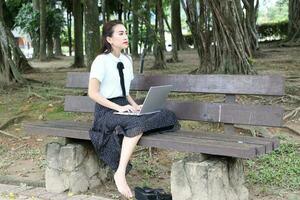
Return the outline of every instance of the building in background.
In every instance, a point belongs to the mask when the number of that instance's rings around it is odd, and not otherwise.
[[[33,53],[32,42],[29,35],[27,34],[22,33],[22,32],[19,28],[15,28],[12,32],[14,36],[16,42],[19,47],[27,59],[28,58],[32,58]]]

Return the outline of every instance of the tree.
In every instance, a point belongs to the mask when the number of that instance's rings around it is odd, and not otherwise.
[[[38,55],[39,45],[37,45],[40,37],[40,19],[38,10],[36,10],[34,5],[30,3],[25,3],[21,8],[15,20],[15,25],[21,28],[23,32],[28,33],[33,42],[34,51],[35,55],[35,59]],[[56,44],[55,47],[56,48],[55,53],[57,55],[61,55],[61,51],[60,36],[62,27],[64,27],[65,23],[64,17],[61,9],[55,8],[53,4],[46,9],[46,35],[48,42],[47,41],[48,47],[48,57],[53,57],[53,36],[55,39]]]
[[[46,26],[47,44],[47,54],[48,58],[50,58],[54,57],[53,50],[55,46],[55,55],[62,55],[61,46],[60,42],[61,44],[60,36],[62,32],[62,29],[65,25],[65,21],[62,10],[58,8],[55,8],[56,1],[52,1],[48,4],[47,9],[47,16],[46,20],[47,22]],[[54,47],[54,43],[55,41],[55,45]]]
[[[210,73],[216,70],[215,69],[213,63],[213,58],[210,49],[212,42],[212,32],[210,31],[212,28],[212,23],[211,12],[207,0],[199,0],[199,12],[197,9],[197,0],[188,0],[185,2],[182,0],[181,2],[186,14],[187,18],[187,22],[189,27],[191,31],[194,42],[194,46],[197,51],[199,58],[199,68],[194,70],[193,73]]]
[[[168,28],[170,33],[171,33],[172,43],[172,59],[167,60],[167,62],[176,62],[180,61],[178,59],[178,52],[177,48],[178,50],[177,45],[178,45],[177,41],[178,41],[175,35],[175,33],[173,27],[170,26],[168,21],[166,15],[164,15],[164,19],[166,24]]]
[[[289,0],[289,22],[288,35],[290,42],[300,42],[300,1],[298,0]]]
[[[132,35],[132,48],[131,46],[132,56],[134,57],[138,57],[138,51],[139,35],[139,24],[138,17],[136,13],[137,12],[133,12],[132,19],[133,23],[132,30],[133,28]],[[139,9],[139,0],[133,0],[132,2],[133,10],[136,11]]]
[[[4,0],[0,0],[0,36],[1,34],[0,41],[0,86],[11,85],[9,84],[16,83],[24,83],[25,79],[22,77],[20,72],[24,72],[32,69],[32,68],[28,63],[25,57],[18,46],[17,46],[13,35],[7,26],[6,26],[3,15],[3,4],[5,4]]]
[[[243,0],[243,3],[245,7],[246,13],[245,23],[247,32],[249,37],[252,53],[259,49],[258,36],[257,28],[256,28],[258,13],[259,4],[259,0]],[[241,15],[243,15],[242,9],[241,11]],[[243,17],[242,18],[243,20]]]
[[[47,58],[52,58],[54,57],[53,50],[54,45],[53,42],[53,34],[54,30],[50,28],[52,27],[48,25],[50,24],[49,23],[53,22],[49,19],[54,18],[54,12],[51,12],[54,10],[54,6],[56,6],[52,3],[54,2],[50,2],[47,7],[46,12],[46,23],[47,21],[46,28],[46,34],[47,50]],[[48,14],[49,12],[50,16]]]
[[[63,16],[63,13],[61,9],[54,9],[54,13],[55,25],[53,33],[54,40],[55,56],[62,56],[61,39],[60,37],[62,33],[62,28],[63,28],[65,24],[65,20]]]
[[[163,17],[162,0],[157,0],[156,11],[156,33],[158,32],[159,34],[159,39],[155,41],[153,55],[154,53],[155,61],[155,62],[153,66],[154,69],[165,69],[166,67],[164,52],[165,48],[164,31],[163,21]]]
[[[103,23],[104,25],[107,21],[106,14],[106,9],[107,11],[106,6],[106,0],[101,0],[101,4],[102,18]]]
[[[86,42],[85,49],[88,69],[90,69],[92,63],[95,58],[100,52],[100,41],[99,20],[99,15],[97,1],[91,0],[84,0],[84,4],[85,22],[85,34]]]
[[[244,24],[244,17],[241,2],[238,0],[231,1],[213,0],[186,0],[188,1],[181,0],[182,4],[187,16],[187,20],[194,39],[194,43],[198,53],[200,62],[199,68],[193,71],[197,73],[214,73],[212,72],[235,74],[239,73],[244,74],[255,73],[250,62],[251,50],[249,39]]]
[[[215,63],[215,67],[218,71],[231,74],[246,74],[253,73],[254,71],[251,64],[249,60],[249,54],[246,53],[250,51],[249,41],[243,36],[246,34],[242,24],[244,20],[240,18],[239,10],[238,9],[240,5],[240,1],[226,1],[218,0],[216,1],[212,0],[208,0],[212,12],[214,23],[214,41],[217,45],[215,48],[215,54],[214,56],[218,59]]]
[[[146,1],[145,10],[145,18],[144,22],[145,20],[146,32],[146,37],[145,46],[146,50],[150,52],[152,47],[153,41],[153,39],[152,39],[154,35],[153,32],[153,30],[151,26],[151,1],[149,0]]]
[[[85,67],[84,63],[83,46],[83,13],[82,6],[81,2],[77,0],[73,0],[73,6],[74,24],[74,28],[75,46],[75,53],[74,64],[71,66],[77,68],[81,67]]]
[[[46,59],[46,26],[46,0],[40,0],[40,5],[39,3],[40,9],[39,7],[40,17],[40,53],[39,57],[40,61],[45,61]]]
[[[182,49],[184,49],[183,50],[187,48],[187,45],[182,34],[181,20],[180,13],[180,1],[178,0],[171,0],[171,26],[174,33],[174,41],[172,41],[174,47],[175,44],[177,47],[177,50]],[[176,44],[175,43],[176,41]]]
[[[33,54],[33,58],[38,58],[40,50],[39,49],[40,47],[39,34],[36,33],[36,31],[32,31],[30,30],[25,32],[29,33],[31,38],[32,38]],[[37,27],[39,23],[38,21],[39,19],[39,14],[38,16],[39,10],[39,0],[34,0],[32,1],[33,5],[33,7],[32,5],[33,10],[31,14],[26,14],[26,16],[30,16],[32,17],[29,23],[33,21],[35,23],[30,23],[32,24],[36,24]],[[25,18],[22,16],[20,16],[19,19],[22,20]],[[27,26],[31,28],[34,26]],[[21,12],[22,13],[21,11],[19,14],[19,16]]]
[[[40,31],[39,23],[40,24],[39,19],[40,21],[39,12],[39,6],[38,1],[33,1],[34,2],[33,4],[29,3],[23,5],[19,11],[19,12],[15,19],[15,26],[16,26],[22,29],[21,30],[29,35],[32,41],[32,45],[34,49],[33,52],[33,58],[39,58],[39,49],[40,43],[39,45]]]

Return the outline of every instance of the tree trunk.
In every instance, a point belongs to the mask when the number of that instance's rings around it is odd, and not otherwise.
[[[176,62],[180,61],[178,59],[177,41],[175,37],[174,29],[170,26],[166,16],[164,14],[163,18],[164,16],[164,20],[168,28],[170,33],[171,33],[172,43],[172,58],[167,60],[167,62]]]
[[[75,52],[74,63],[72,67],[76,68],[85,67],[84,63],[83,44],[83,13],[81,1],[73,0],[73,8],[74,22],[74,26],[75,48]]]
[[[68,14],[67,12],[67,20],[68,36],[68,42],[69,52],[69,56],[72,56],[72,27],[71,29],[72,25],[72,16],[70,11]]]
[[[61,45],[61,40],[60,35],[56,35],[54,39],[54,46],[55,52],[55,56],[63,56]]]
[[[246,74],[255,73],[249,60],[249,56],[247,53],[247,49],[250,49],[244,37],[243,19],[240,19],[240,15],[237,3],[240,3],[240,1],[232,1],[212,0],[208,0],[212,13],[213,18],[214,44],[216,44],[215,49],[214,55],[217,62],[215,62],[215,67],[216,71],[227,74]]]
[[[133,9],[134,11],[132,17],[133,24],[132,39],[132,46],[131,51],[132,49],[132,56],[138,58],[138,50],[139,34],[139,24],[138,17],[136,13],[138,11],[139,7],[139,0],[133,0],[132,3]]]
[[[118,20],[122,21],[123,7],[124,6],[120,3],[118,3],[118,9],[117,7],[118,16]]]
[[[145,48],[147,48],[147,51],[150,52],[151,52],[151,51],[153,44],[153,31],[151,27],[151,19],[150,2],[152,1],[148,0],[147,0],[146,7],[146,32],[147,36],[146,37],[146,43]]]
[[[156,18],[156,32],[159,32],[159,40],[156,40],[154,46],[154,51],[153,53],[155,58],[155,62],[153,66],[154,69],[165,69],[166,67],[164,52],[165,48],[164,31],[163,21],[163,17],[162,0],[157,0],[156,11],[157,11]]]
[[[288,42],[300,42],[300,1],[298,0],[289,0],[289,18],[288,33],[288,37],[290,41]]]
[[[54,47],[53,42],[52,34],[49,34],[48,32],[47,37],[47,56],[48,58],[52,58],[54,57],[53,50],[53,45]]]
[[[211,14],[210,10],[208,6],[207,0],[199,0],[199,11],[200,15],[198,17],[197,4],[197,0],[189,0],[185,2],[182,0],[181,2],[186,14],[187,18],[187,22],[192,33],[193,38],[194,42],[194,49],[196,47],[199,58],[199,68],[195,69],[192,73],[211,73],[215,70],[213,64],[213,58],[210,49],[212,41],[211,36]]]
[[[166,43],[164,32],[165,34],[164,22],[163,15],[164,17],[164,12],[163,7],[162,0],[158,0],[157,6],[157,10],[158,18],[157,17],[158,23],[158,27],[159,27],[158,31],[161,43],[161,48],[162,46],[164,52],[166,50],[165,43]]]
[[[104,25],[107,21],[106,14],[106,0],[101,0],[101,2],[102,10],[101,8],[102,14],[103,23]]]
[[[100,39],[99,20],[98,22],[99,17],[98,6],[97,1],[91,0],[84,0],[84,4],[85,22],[85,33],[86,43],[85,48],[87,63],[88,71],[89,71],[93,61],[100,52]]]
[[[25,57],[22,52],[16,44],[15,40],[13,36],[13,35],[5,24],[3,17],[3,12],[2,8],[4,1],[0,0],[0,36],[1,34],[0,41],[0,86],[3,87],[9,85],[13,83],[24,83],[25,79],[21,76],[20,71],[24,71],[32,69],[32,68],[28,63]]]
[[[61,40],[60,36],[62,32],[62,28],[59,28],[56,32],[55,30],[53,36],[54,44],[54,48],[55,56],[63,56],[62,52],[61,41]],[[61,12],[63,12],[62,10]]]
[[[212,72],[238,74],[236,73],[244,74],[255,73],[249,60],[251,53],[250,43],[247,34],[244,21],[243,13],[240,0],[227,1],[217,0],[192,0],[186,0],[188,1],[180,0],[187,16],[187,22],[193,35],[194,45],[198,52],[200,63],[199,68],[194,71],[196,73],[214,73]]]
[[[40,57],[40,61],[45,61],[46,59],[46,0],[40,0],[40,18]]]
[[[246,17],[245,22],[246,28],[249,38],[252,52],[254,52],[259,49],[258,36],[258,34],[256,26],[257,18],[258,14],[259,0],[250,0],[243,0],[244,6],[246,10]]]
[[[175,44],[177,47],[177,50],[181,49],[183,50],[187,48],[187,43],[186,43],[182,34],[181,20],[180,13],[180,1],[178,0],[171,0],[171,26],[174,33],[175,38],[175,41],[172,41],[173,48]],[[176,41],[176,44],[175,43]]]
[[[39,57],[39,51],[40,53],[39,46],[40,48],[39,34],[33,34],[31,33],[30,35],[32,39],[33,53],[33,58],[38,59]],[[38,12],[39,12],[39,0],[35,0],[31,1],[33,2],[33,9]]]

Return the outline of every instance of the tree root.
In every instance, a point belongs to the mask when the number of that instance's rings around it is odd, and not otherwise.
[[[272,138],[273,136],[273,134],[265,127],[252,126],[242,125],[234,125],[234,127],[241,129],[243,129],[251,132],[252,136],[259,137]]]
[[[22,139],[18,137],[9,133],[2,130],[0,130],[0,133],[5,135],[8,136],[12,137],[19,140]]]
[[[19,115],[15,116],[9,119],[1,125],[0,126],[0,130],[2,130],[8,127],[12,124],[21,119],[25,117],[27,115]]]
[[[297,107],[297,108],[293,110],[287,114],[283,117],[283,120],[287,120],[288,118],[292,118],[296,117],[299,111],[300,111],[300,107]]]

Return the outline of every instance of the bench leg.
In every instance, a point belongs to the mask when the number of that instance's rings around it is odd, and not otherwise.
[[[78,142],[74,143],[71,143],[64,145],[57,143],[51,143],[47,144],[46,151],[46,156],[47,164],[45,176],[46,190],[50,192],[60,193],[68,190],[74,194],[85,192],[89,189],[94,187],[101,186],[103,182],[112,177],[112,173],[108,167],[104,167],[103,163],[99,161],[90,142],[84,142],[86,141]]]
[[[244,185],[244,170],[242,160],[238,159],[222,157],[209,157],[206,159],[196,159],[195,157],[183,159],[177,162],[173,163],[171,174],[171,191],[173,200],[244,200],[248,200],[249,193],[247,188]]]

